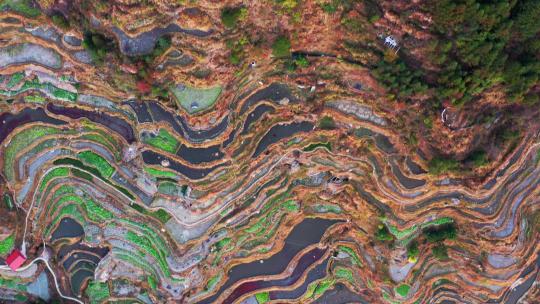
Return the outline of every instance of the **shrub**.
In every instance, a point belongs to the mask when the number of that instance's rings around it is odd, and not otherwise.
[[[431,160],[428,164],[428,168],[430,173],[436,175],[438,175],[450,172],[455,171],[459,168],[459,164],[456,160],[440,157],[439,156],[431,159]]]
[[[234,28],[239,20],[240,20],[244,19],[247,15],[247,9],[242,7],[227,7],[222,10],[221,17],[222,23],[228,28]]]
[[[63,29],[68,29],[70,25],[69,21],[62,15],[60,14],[56,14],[51,17],[54,24],[59,27]]]
[[[301,56],[297,56],[294,60],[294,64],[298,67],[308,67],[309,65],[309,61],[305,55],[299,55]]]
[[[291,45],[289,40],[287,37],[283,36],[279,36],[274,42],[272,46],[273,54],[275,57],[279,58],[288,57],[291,55],[290,52]]]
[[[441,243],[432,248],[432,253],[435,258],[442,261],[448,259],[447,247],[443,244]]]
[[[467,161],[468,161],[472,162],[475,167],[480,167],[485,166],[488,162],[488,158],[486,152],[482,150],[479,150],[472,153],[468,156]]]
[[[407,255],[409,262],[413,263],[417,261],[419,255],[419,251],[418,244],[416,241],[412,241],[407,248]]]
[[[381,224],[380,224],[377,229],[376,233],[375,234],[375,238],[380,241],[391,241],[393,240],[393,236],[390,233],[388,229],[385,225]]]
[[[106,56],[114,47],[113,41],[100,34],[88,32],[84,34],[84,39],[82,44],[85,49],[89,52],[93,60],[97,64],[102,64]]]

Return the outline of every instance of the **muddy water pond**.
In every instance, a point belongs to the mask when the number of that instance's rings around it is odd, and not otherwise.
[[[118,133],[130,144],[136,140],[134,132],[131,126],[125,121],[119,118],[102,113],[98,112],[90,111],[72,107],[64,107],[59,105],[49,104],[48,103],[47,110],[54,114],[68,117],[72,119],[88,118],[90,120],[94,122],[102,125]]]
[[[277,142],[285,138],[291,137],[293,135],[300,132],[310,132],[313,128],[313,123],[306,121],[301,122],[295,122],[288,124],[276,125],[271,128],[263,137],[259,142],[252,157],[256,157],[266,150],[268,146]]]
[[[338,222],[337,220],[318,218],[306,218],[301,223],[294,227],[290,234],[286,237],[284,248],[279,252],[265,260],[261,263],[259,260],[235,266],[228,272],[228,279],[214,295],[198,303],[215,303],[217,297],[230,287],[240,280],[251,277],[266,275],[275,275],[283,272],[289,264],[292,259],[303,249],[311,245],[318,243],[323,235],[329,227]],[[307,257],[315,255],[321,257],[321,253],[317,251]],[[253,286],[244,287],[248,289],[254,287],[259,288],[257,284]]]
[[[61,238],[72,238],[79,237],[83,236],[84,232],[83,227],[76,221],[71,218],[67,217],[61,220],[58,226],[52,234],[51,241],[54,241]]]
[[[67,123],[63,121],[51,117],[47,115],[43,108],[38,108],[34,109],[26,108],[20,112],[15,114],[9,113],[4,113],[0,115],[0,143],[10,134],[10,132],[19,126],[29,123],[34,122],[43,122],[48,124],[57,125],[62,125]]]

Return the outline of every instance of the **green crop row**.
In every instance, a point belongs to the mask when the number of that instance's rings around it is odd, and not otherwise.
[[[332,287],[335,283],[335,279],[330,278],[326,278],[318,282],[314,282],[309,285],[305,295],[304,294],[304,298],[308,299],[311,298],[317,298],[323,294],[327,290]]]
[[[160,177],[177,178],[177,174],[173,173],[174,172],[162,170],[151,167],[144,167],[144,170],[151,175],[155,177]]]
[[[78,153],[78,158],[84,162],[97,168],[101,175],[107,179],[111,177],[115,170],[113,166],[110,165],[108,161],[99,155],[91,151],[88,150]]]
[[[127,232],[126,239],[132,243],[138,246],[146,252],[153,256],[158,263],[160,268],[164,274],[168,277],[170,277],[170,271],[168,265],[166,261],[164,252],[156,249],[151,239],[143,235],[139,235],[131,230]]]
[[[346,253],[350,256],[351,256],[353,263],[354,264],[361,267],[363,266],[361,260],[353,249],[347,246],[339,245],[337,249]]]
[[[85,293],[88,297],[90,301],[91,304],[97,304],[102,302],[106,299],[110,297],[110,293],[108,284],[106,283],[98,282],[94,281],[90,281],[85,291]]]
[[[62,132],[56,128],[45,126],[33,126],[15,134],[9,143],[5,150],[4,163],[4,170],[6,177],[9,181],[13,181],[15,176],[15,172],[13,166],[14,161],[16,156],[19,151],[31,145],[35,141],[44,136],[55,134],[59,134]]]
[[[146,224],[141,222],[137,222],[125,219],[119,219],[119,222],[132,226],[139,230],[143,233],[150,237],[161,251],[165,252],[169,251],[165,241],[163,239],[155,230],[151,228]]]
[[[65,167],[58,167],[48,172],[42,180],[42,181],[39,188],[39,192],[41,193],[48,183],[51,180],[58,177],[63,177],[68,176],[69,173],[69,169]]]

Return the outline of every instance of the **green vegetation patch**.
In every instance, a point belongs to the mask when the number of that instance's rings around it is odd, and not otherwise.
[[[435,258],[439,260],[443,261],[448,259],[447,246],[442,243],[440,243],[438,244],[432,248],[432,253]]]
[[[279,36],[274,42],[272,46],[272,53],[275,57],[280,58],[289,57],[291,56],[290,47],[291,49],[291,44],[289,38],[284,36]]]
[[[11,251],[14,246],[15,238],[14,234],[11,234],[11,235],[5,238],[4,240],[0,241],[0,256],[4,256],[11,252]]]
[[[91,220],[95,222],[101,222],[107,220],[109,220],[113,218],[113,214],[108,210],[104,208],[103,207],[92,200],[85,200],[85,204],[84,205],[89,218]]]
[[[114,167],[110,165],[108,161],[99,155],[91,151],[88,150],[78,153],[78,158],[84,162],[93,166],[97,168],[103,177],[110,178],[115,171]]]
[[[84,39],[82,45],[89,53],[95,63],[99,65],[104,63],[104,60],[108,53],[114,52],[115,48],[114,42],[103,35],[98,33],[88,32],[84,34]]]
[[[17,90],[13,90],[7,91],[0,90],[0,94],[10,96],[15,96],[24,92],[32,90],[36,90],[40,91],[45,92],[57,99],[73,102],[77,100],[78,94],[74,92],[72,92],[59,88],[48,82],[44,83],[40,83],[38,78],[33,79],[25,81],[21,88]]]
[[[13,203],[13,201],[11,197],[8,193],[5,193],[3,196],[3,200],[6,205],[6,207],[10,210],[12,210],[14,206]]]
[[[151,289],[154,290],[157,288],[157,281],[154,277],[150,275],[150,276],[147,277],[147,281]]]
[[[194,114],[203,111],[212,107],[220,95],[222,90],[221,86],[218,86],[206,88],[194,88],[187,86],[179,85],[171,89],[176,99],[179,104],[184,110],[190,114]]]
[[[430,173],[434,175],[438,175],[453,172],[459,169],[459,162],[453,159],[446,158],[442,157],[433,157],[428,164],[428,169]]]
[[[407,248],[407,253],[408,261],[412,263],[414,263],[418,260],[419,252],[418,244],[416,241],[412,241]]]
[[[158,263],[159,267],[166,276],[170,278],[170,271],[168,265],[166,261],[164,252],[160,250],[156,249],[156,247],[152,239],[145,235],[139,235],[130,230],[126,235],[126,239],[132,243],[138,246],[146,252],[153,256]]]
[[[13,181],[15,174],[13,164],[16,154],[21,150],[29,146],[41,137],[49,135],[62,133],[61,131],[55,128],[46,126],[34,126],[17,133],[11,140],[5,150],[4,159],[4,170],[6,177],[9,181]]]
[[[74,176],[77,177],[84,179],[90,182],[93,182],[93,178],[92,175],[86,172],[75,168],[71,168],[71,171]]]
[[[343,267],[337,267],[334,273],[337,278],[339,278],[344,279],[348,281],[352,284],[356,283],[355,282],[353,274],[351,270]]]
[[[321,143],[323,142],[319,143],[313,143],[303,148],[303,151],[309,152],[313,151],[318,148],[324,148],[328,150],[328,151],[332,151],[331,144],[328,142]]]
[[[257,293],[255,296],[256,299],[258,304],[262,304],[266,303],[270,301],[270,297],[269,292],[260,292],[262,293]]]
[[[151,211],[138,204],[132,204],[131,207],[141,213],[155,218],[159,220],[160,222],[164,224],[168,222],[172,216],[166,211],[163,209],[159,209],[156,211]]]
[[[456,238],[457,236],[457,229],[454,224],[448,224],[443,226],[436,229],[428,229],[424,231],[424,234],[427,240],[432,243],[443,241],[446,239],[450,239],[452,240]]]
[[[219,274],[209,279],[205,287],[205,291],[210,291],[215,288],[215,287],[219,282],[221,279],[222,275],[220,272]]]
[[[402,297],[407,297],[409,293],[411,287],[409,285],[405,284],[401,284],[395,289],[398,294]]]
[[[23,72],[20,72],[13,74],[10,79],[6,85],[6,87],[10,89],[19,83],[24,79],[25,74]]]
[[[221,20],[225,27],[229,28],[233,28],[236,26],[237,22],[243,20],[247,17],[247,12],[248,14],[247,8],[241,7],[227,7],[222,10],[221,15]]]
[[[20,279],[18,278],[6,278],[0,277],[0,287],[6,288],[11,290],[15,290],[19,291],[26,292],[26,285],[22,283]]]
[[[49,181],[55,178],[68,176],[69,172],[69,168],[63,167],[58,167],[48,172],[43,179],[41,183],[39,188],[39,192],[42,192],[45,188]]]
[[[164,170],[158,169],[151,167],[144,167],[144,170],[151,175],[155,177],[162,177],[173,178],[177,178],[177,174],[173,172]]]
[[[110,293],[108,284],[106,283],[98,282],[94,281],[90,281],[87,288],[85,289],[85,293],[88,297],[90,301],[90,303],[94,304],[95,303],[100,303],[110,297]]]
[[[314,291],[314,295],[317,297],[323,294],[325,294],[323,293],[334,285],[335,281],[334,279],[326,279],[324,280],[318,284]]]
[[[165,129],[160,129],[157,136],[150,136],[143,138],[143,142],[144,142],[154,147],[167,152],[175,154],[179,145],[179,141],[169,132]],[[160,170],[155,169],[151,172],[155,173]],[[165,171],[160,171],[163,172]]]
[[[46,102],[46,100],[43,96],[39,95],[28,95],[24,97],[25,102],[32,103],[37,103],[42,104]]]
[[[384,225],[383,224],[379,224],[375,233],[375,238],[380,241],[392,241],[394,238],[394,236],[390,233],[388,228]]]
[[[347,246],[339,245],[338,247],[338,251],[339,250],[346,253],[351,257],[353,264],[361,267],[363,265],[359,257],[353,249]]]
[[[333,213],[338,214],[342,213],[342,209],[340,206],[333,204],[317,204],[312,206],[315,212],[320,213]]]
[[[0,2],[0,10],[8,9],[26,16],[29,17],[38,17],[41,13],[38,7],[30,0],[4,0]]]

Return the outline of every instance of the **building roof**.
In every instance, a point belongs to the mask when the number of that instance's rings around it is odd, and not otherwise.
[[[26,261],[26,257],[17,249],[14,249],[6,259],[6,262],[9,267],[14,271],[15,271]]]

